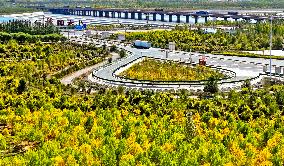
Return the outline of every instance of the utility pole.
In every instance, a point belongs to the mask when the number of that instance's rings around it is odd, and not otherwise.
[[[169,54],[168,50],[164,51],[166,52],[166,58],[168,58],[168,54]]]
[[[272,57],[271,59],[272,55],[272,41],[273,33],[272,35],[273,31],[272,25],[273,26],[272,24],[273,16],[271,16],[271,21],[270,19],[271,23],[271,25],[270,29],[271,27],[270,32],[270,81],[272,77]]]
[[[192,64],[192,57],[191,48],[190,51],[190,64]]]
[[[45,15],[43,13],[43,21],[42,25],[44,26],[45,22]]]

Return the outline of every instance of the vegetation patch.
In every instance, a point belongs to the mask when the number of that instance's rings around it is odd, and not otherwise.
[[[270,39],[268,34],[270,34],[270,23],[264,23],[252,24],[244,23],[242,24],[236,25],[237,27],[234,31],[234,33],[229,33],[223,30],[219,30],[215,33],[206,33],[198,27],[199,30],[192,30],[189,26],[180,27],[176,27],[176,29],[171,31],[159,31],[137,32],[126,33],[126,39],[130,41],[137,40],[143,40],[150,41],[153,47],[168,48],[169,42],[176,42],[176,49],[187,51],[204,51],[208,52],[219,51],[233,50],[242,51],[252,51],[256,50],[269,49],[269,45]],[[282,45],[284,28],[284,24],[282,20],[278,20],[273,22],[273,49],[282,49]]]
[[[131,79],[143,80],[160,81],[187,81],[202,80],[206,80],[211,77],[213,77],[217,79],[221,79],[225,77],[226,76],[217,71],[205,66],[189,66],[177,63],[170,61],[161,61],[147,58],[141,62],[135,64],[128,69],[119,74],[121,76]]]
[[[63,85],[54,77],[48,77],[71,66],[83,64],[88,61],[108,55],[106,47],[97,48],[90,45],[78,45],[70,43],[47,43],[27,41],[23,43],[18,42],[14,39],[0,43],[0,165],[191,165],[284,165],[284,117],[284,85],[268,87],[254,91],[247,81],[240,92],[217,93],[209,98],[195,98],[186,90],[170,92],[164,92],[145,90],[125,90],[121,87],[111,88],[94,85],[79,84],[78,88]],[[217,92],[214,80],[210,79],[204,91],[212,93]],[[94,87],[98,90],[91,94],[76,93],[81,89],[89,89]],[[144,65],[145,73],[149,71],[153,73],[157,69]],[[172,67],[162,71],[176,72],[179,67]],[[159,62],[161,69],[163,63]]]
[[[30,12],[34,12],[38,11],[37,9],[33,8],[28,8],[17,6],[9,6],[8,8],[7,3],[8,2],[3,1],[1,2],[0,2],[1,7],[0,5],[0,14],[5,14],[5,15],[9,14],[24,13]],[[1,3],[5,3],[3,4],[1,4]]]
[[[215,51],[217,52],[212,52],[212,54],[218,55],[233,56],[243,57],[256,58],[260,58],[271,59],[269,58],[273,59],[284,60],[284,56],[275,56],[263,55],[251,53],[246,52],[234,51]]]

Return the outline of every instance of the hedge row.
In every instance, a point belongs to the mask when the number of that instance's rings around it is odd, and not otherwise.
[[[268,55],[263,55],[251,53],[245,52],[236,51],[232,52],[228,51],[215,51],[210,53],[213,53],[211,54],[218,55],[233,56],[244,57],[255,58],[259,58],[270,59],[270,56]],[[271,56],[272,59],[284,60],[284,56]]]
[[[94,65],[103,61],[103,58],[99,57],[96,58],[92,59],[94,60],[82,62],[69,67],[69,68],[63,70],[53,75],[54,77],[58,79],[63,77],[64,76],[76,71],[77,71],[84,68],[88,66]]]
[[[38,41],[47,42],[52,42],[65,41],[66,39],[67,38],[59,34],[55,34],[39,35],[32,35],[25,33],[19,32],[21,33],[12,33],[0,32],[0,41],[2,42],[6,42],[13,39],[21,43],[25,42],[34,43]]]

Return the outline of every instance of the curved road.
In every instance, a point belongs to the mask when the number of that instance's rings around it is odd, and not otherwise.
[[[136,81],[132,81],[127,79],[123,79],[115,75],[115,72],[118,73],[117,69],[122,67],[129,63],[141,58],[145,57],[165,59],[170,60],[176,61],[189,62],[190,57],[194,63],[198,63],[199,57],[200,59],[200,54],[193,52],[191,56],[188,52],[178,51],[169,53],[167,58],[165,51],[158,48],[142,49],[138,49],[127,46],[121,44],[117,46],[131,53],[130,55],[126,57],[121,59],[117,59],[119,55],[113,56],[113,63],[107,65],[106,61],[86,68],[78,71],[62,78],[61,82],[66,85],[71,84],[73,80],[83,74],[90,72],[94,70],[88,77],[90,81],[102,84],[113,86],[122,86],[134,88],[161,89],[185,89],[202,90],[204,86],[200,85],[191,85],[183,83],[177,83],[163,84]],[[258,77],[260,73],[264,73],[263,71],[263,67],[265,64],[269,64],[269,59],[240,57],[206,54],[207,64],[209,66],[225,69],[235,72],[236,76],[230,79],[220,81],[220,88],[225,90],[229,88],[239,88],[244,80],[254,78],[253,83],[259,82],[261,78]],[[81,37],[81,39],[77,39],[73,42],[83,43],[85,42],[86,44],[91,43],[96,44],[99,46],[103,44],[102,41],[95,41],[87,40]],[[279,66],[284,66],[284,60],[278,60],[272,59],[272,65]],[[104,43],[108,46],[112,45],[114,43]],[[275,72],[274,67],[273,67],[271,72]],[[230,83],[234,81],[238,81],[238,83]]]
[[[189,53],[180,51],[174,53],[170,53],[166,59],[166,53],[160,49],[156,48],[144,49],[138,49],[127,46],[122,48],[133,53],[129,56],[110,65],[105,66],[97,70],[93,71],[93,75],[90,75],[89,78],[91,81],[103,84],[114,86],[119,86],[119,85],[128,87],[137,88],[160,89],[177,89],[181,88],[190,89],[203,89],[203,87],[199,85],[198,86],[181,84],[174,84],[170,85],[162,84],[153,84],[149,85],[144,82],[132,81],[115,76],[115,71],[119,68],[137,59],[144,57],[149,57],[165,59],[177,61],[189,61],[190,57]],[[247,79],[254,78],[258,77],[260,73],[263,73],[263,67],[265,64],[269,64],[269,59],[255,58],[238,57],[206,54],[207,61],[207,65],[221,68],[230,70],[236,72],[236,77],[232,78],[228,80],[223,80],[218,83],[222,83],[222,88],[234,88],[234,86],[239,86],[242,84],[233,84],[227,82],[238,81],[243,81]],[[278,60],[272,60],[272,65],[280,66],[284,64],[284,61]],[[192,58],[193,62],[198,63],[199,58],[200,58],[198,53],[193,53]]]

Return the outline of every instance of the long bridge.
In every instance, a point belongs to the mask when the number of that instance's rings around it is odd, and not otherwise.
[[[169,11],[165,11],[145,10],[123,9],[118,9],[96,8],[89,8],[91,7],[79,8],[80,7],[73,8],[65,7],[53,8],[41,6],[31,6],[31,7],[51,12],[51,13],[56,14],[70,15],[85,16],[104,17],[111,18],[117,18],[132,19],[143,20],[143,15],[146,15],[146,20],[155,21],[166,21],[164,16],[168,16],[168,22],[174,22],[173,18],[174,17],[176,18],[175,22],[181,23],[181,16],[185,16],[186,23],[190,23],[190,17],[195,19],[195,23],[198,23],[198,19],[202,17],[207,22],[209,17],[218,18],[224,18],[222,19],[227,20],[230,18],[236,21],[240,19],[248,21],[252,20],[256,20],[257,22],[269,19],[270,18],[266,16],[254,15],[246,15],[235,13],[231,13],[224,14],[220,13],[202,12],[189,12]],[[159,20],[157,15],[160,15]]]

